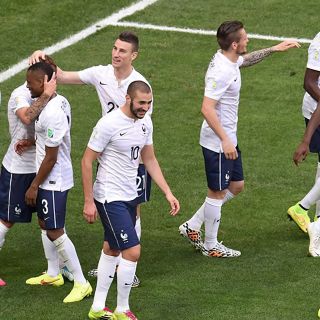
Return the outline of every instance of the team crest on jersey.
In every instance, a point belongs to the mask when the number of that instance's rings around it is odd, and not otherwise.
[[[49,128],[48,127],[47,134],[48,138],[53,138],[54,134],[54,130]]]
[[[144,122],[142,125],[142,130],[145,135],[146,132],[146,128]]]

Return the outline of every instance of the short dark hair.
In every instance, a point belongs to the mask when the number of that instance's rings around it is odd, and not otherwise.
[[[54,72],[54,70],[51,64],[42,61],[37,63],[36,63],[30,66],[27,71],[41,71],[43,74],[48,76],[48,81],[50,81]]]
[[[233,21],[226,21],[222,23],[219,27],[217,31],[217,40],[221,49],[224,50],[228,50],[233,42],[237,42],[240,40],[240,36],[238,31],[244,28],[244,26],[242,22],[235,20]]]
[[[134,52],[138,52],[139,48],[139,41],[138,36],[133,32],[129,31],[125,31],[121,33],[120,34],[118,37],[119,40],[130,43],[132,45],[133,51]]]
[[[54,61],[53,58],[48,55],[45,55],[45,59],[43,60],[44,59],[40,58],[40,61],[43,62],[50,64],[54,71],[55,73],[57,70],[57,66]]]
[[[139,91],[145,93],[149,93],[151,92],[151,88],[150,87],[146,82],[138,80],[139,81],[135,81],[131,82],[129,86],[128,85],[127,94],[131,97],[129,98],[134,99],[135,95],[136,92]]]

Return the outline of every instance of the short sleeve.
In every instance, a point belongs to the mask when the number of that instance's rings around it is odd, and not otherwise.
[[[106,125],[106,119],[107,118],[103,117],[98,122],[94,128],[90,138],[87,146],[92,150],[99,153],[103,151],[109,142],[111,138],[112,134],[111,135],[110,125]]]
[[[148,122],[148,134],[146,142],[146,145],[152,145],[153,143],[153,125],[151,119],[151,117]],[[150,117],[149,115],[146,116]]]
[[[26,93],[28,92],[23,92],[19,90],[20,91],[15,92],[11,98],[13,103],[10,106],[13,112],[16,113],[16,111],[24,107],[29,107],[30,105],[30,95]]]
[[[219,72],[219,68],[213,68],[208,70],[205,81],[205,91],[204,95],[209,98],[219,101],[230,85],[231,80],[228,78],[226,73]]]
[[[46,136],[45,141],[45,145],[49,147],[56,147],[60,145],[61,144],[66,133],[69,128],[69,124],[68,123],[66,114],[63,112],[58,112],[53,116],[49,116],[45,118],[42,125],[45,130]]]
[[[308,52],[308,57],[307,68],[310,69],[318,71],[320,71],[320,33],[318,33],[316,37],[313,40],[309,47]]]
[[[95,85],[97,82],[97,75],[99,71],[99,66],[95,66],[79,71],[78,73],[80,80],[86,84],[91,85]]]

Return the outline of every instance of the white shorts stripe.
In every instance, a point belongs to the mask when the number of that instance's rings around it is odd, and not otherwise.
[[[56,219],[55,203],[54,191],[52,191],[52,195],[53,207],[54,221],[55,230],[57,228]]]
[[[105,207],[105,205],[103,202],[103,206],[104,212],[108,220],[110,226],[112,230],[112,232],[114,236],[114,237],[116,240],[118,246],[120,249],[120,245],[117,238],[112,225],[108,215],[107,211]]]
[[[11,195],[12,179],[13,174],[11,172],[10,177],[10,184],[9,188],[8,203],[8,209],[7,213],[8,221],[10,221],[10,209]]]

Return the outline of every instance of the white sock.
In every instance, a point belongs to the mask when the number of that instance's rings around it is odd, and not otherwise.
[[[54,277],[58,276],[59,272],[59,259],[56,247],[52,241],[47,237],[47,231],[45,230],[41,230],[41,237],[44,251],[48,266],[47,269],[47,274],[52,277]]]
[[[229,190],[228,188],[227,191],[223,199],[222,205],[223,204],[229,201],[236,196],[230,191]]]
[[[205,221],[205,240],[204,245],[206,249],[210,249],[214,247],[216,245],[217,241],[218,231],[220,223],[221,215],[221,208],[223,201],[222,199],[212,199],[207,197],[205,203],[204,215]]]
[[[141,221],[140,217],[137,217],[135,227],[136,232],[139,240],[141,239]]]
[[[315,230],[316,228],[317,233],[320,233],[320,219],[318,219],[318,220],[314,222]]]
[[[67,235],[65,233],[57,239],[53,241],[56,247],[60,260],[62,260],[69,270],[74,276],[75,283],[76,282],[77,282],[81,284],[85,284],[86,280],[83,274],[81,266],[77,255],[76,250],[72,242]]]
[[[113,280],[115,273],[117,258],[113,256],[105,255],[102,250],[98,266],[97,284],[95,292],[94,299],[92,306],[93,311],[100,311],[104,309],[108,292]]]
[[[316,215],[319,219],[320,215],[320,200],[317,200],[316,203]],[[316,182],[320,176],[320,162],[318,162],[316,176]]]
[[[316,182],[312,188],[308,193],[300,202],[301,205],[308,210],[316,201],[320,199],[320,178],[318,178]]]
[[[137,262],[133,262],[122,258],[121,259],[117,272],[117,306],[115,312],[121,313],[122,312],[126,312],[124,311],[130,310],[129,303],[129,297],[131,289],[131,287],[134,277],[136,270]]]
[[[189,228],[195,230],[199,231],[200,230],[202,225],[204,221],[204,213],[205,201],[202,205],[192,217],[187,221]]]
[[[0,251],[3,246],[5,241],[5,239],[6,234],[9,230],[9,228],[4,225],[4,224],[0,222]]]

